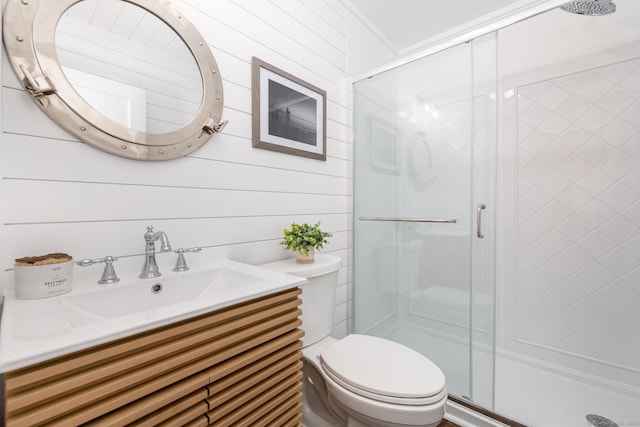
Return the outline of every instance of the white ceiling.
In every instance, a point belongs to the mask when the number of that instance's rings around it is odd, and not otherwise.
[[[480,18],[517,3],[523,3],[515,0],[350,0],[351,3],[369,25],[379,33],[397,52],[401,52],[432,37]]]

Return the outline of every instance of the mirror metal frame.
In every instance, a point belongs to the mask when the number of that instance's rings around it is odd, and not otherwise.
[[[3,32],[5,48],[15,73],[35,103],[52,119],[65,130],[91,146],[118,156],[139,160],[168,160],[182,157],[201,147],[213,133],[220,132],[228,121],[220,122],[223,106],[223,90],[221,77],[213,55],[200,33],[168,0],[119,0],[136,5],[153,14],[172,28],[185,43],[195,59],[202,77],[203,93],[201,105],[192,121],[176,131],[155,134],[128,128],[104,116],[87,103],[77,92],[66,77],[59,63],[55,45],[55,32],[58,21],[67,9],[82,0],[6,0],[3,22]]]

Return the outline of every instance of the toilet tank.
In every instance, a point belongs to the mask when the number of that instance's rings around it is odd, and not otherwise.
[[[305,333],[303,340],[303,347],[310,345],[329,335],[333,327],[333,318],[335,302],[335,294],[341,262],[341,258],[330,255],[320,254],[315,256],[315,262],[310,264],[301,264],[296,262],[295,258],[262,265],[261,267],[306,278],[309,282],[301,286],[302,292],[301,297],[302,301],[301,310],[302,328]]]

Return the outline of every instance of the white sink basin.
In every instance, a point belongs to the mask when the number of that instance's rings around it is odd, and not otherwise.
[[[227,260],[226,264],[218,267],[195,269],[181,273],[168,272],[156,278],[131,280],[127,282],[120,282],[107,288],[97,289],[82,293],[73,292],[59,297],[62,307],[70,323],[77,326],[139,313],[143,313],[148,317],[157,316],[159,311],[166,307],[196,302],[200,300],[209,300],[211,296],[222,295],[235,292],[250,292],[253,288],[257,289],[270,279],[270,271]]]
[[[160,277],[149,279],[139,279],[136,272],[121,272],[121,281],[108,287],[96,284],[94,280],[87,282],[75,282],[71,292],[56,297],[33,300],[18,300],[11,294],[5,296],[0,330],[0,372],[6,372],[76,351],[203,314],[257,298],[303,285],[306,279],[226,259],[216,259],[198,265],[194,263],[189,271],[177,273],[167,268]]]

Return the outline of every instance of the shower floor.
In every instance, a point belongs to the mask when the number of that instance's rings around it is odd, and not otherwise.
[[[475,394],[470,392],[471,386],[469,371],[469,346],[461,339],[411,326],[401,325],[384,335],[389,338],[415,349],[428,357],[442,369],[446,376],[449,393],[460,397],[469,396],[477,403],[511,419],[533,427],[587,427],[586,414],[597,414],[613,420],[621,427],[640,427],[640,390],[621,391],[595,385],[562,375],[560,370],[549,369],[548,365],[534,363],[515,354],[498,349],[496,353],[495,368],[495,408],[490,408],[492,392],[492,364],[489,352],[474,351],[475,358],[474,365],[473,389]]]
[[[617,423],[619,427],[640,427],[640,390],[624,392],[602,387],[562,375],[549,369],[522,361],[510,354],[503,354],[499,351],[496,356],[496,384],[495,411],[524,422],[533,427],[553,426],[558,427],[587,427],[592,425],[586,422],[586,414],[596,414],[608,418]]]

